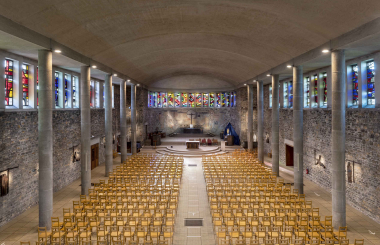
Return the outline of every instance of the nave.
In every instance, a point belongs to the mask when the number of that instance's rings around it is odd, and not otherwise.
[[[167,156],[159,157],[153,154],[149,154],[151,158],[166,159],[165,167],[161,167],[162,160],[150,169],[138,163],[134,169],[141,169],[140,175],[130,173],[130,178],[126,178],[123,186],[118,181],[122,166],[116,164],[115,169],[109,178],[102,177],[103,166],[93,170],[92,188],[95,192],[90,191],[90,197],[80,197],[79,179],[54,195],[54,216],[59,219],[62,234],[60,242],[55,242],[54,236],[43,239],[43,233],[37,234],[38,206],[33,207],[0,229],[0,240],[5,244],[18,244],[22,242],[41,244],[221,244],[295,244],[300,238],[311,244],[318,244],[311,237],[319,237],[321,244],[326,244],[328,223],[325,218],[331,215],[331,194],[309,181],[305,181],[305,199],[295,191],[291,185],[283,184],[292,182],[292,176],[282,172],[283,178],[276,179],[265,165],[258,163],[255,155],[236,153],[225,156],[183,159],[183,171],[180,163],[182,159]],[[380,226],[353,208],[348,207],[348,232],[331,233],[331,244],[344,244],[346,237],[353,244],[359,244],[363,238],[365,244],[379,244],[378,237],[373,238],[367,231],[377,232]],[[144,194],[144,188],[149,182],[148,174],[161,171],[161,180],[169,178],[169,183],[155,186],[163,192],[155,197],[161,201],[154,202],[154,195],[138,195],[139,191]],[[122,194],[108,195],[105,200],[99,196],[101,185],[114,183]],[[184,226],[184,218],[203,218],[203,226]],[[104,201],[104,209],[91,205],[94,210],[93,214],[88,208],[89,202],[96,203],[93,193],[98,193],[97,198]],[[128,182],[142,185],[128,195]],[[66,230],[69,222],[73,227],[74,240],[70,242],[70,233]],[[129,158],[127,161],[137,163],[144,157],[140,153],[138,157]],[[270,195],[271,183],[276,188]],[[256,188],[249,187],[250,179]],[[280,187],[284,195],[278,195]],[[155,231],[158,226],[157,236],[153,235]],[[97,227],[92,227],[94,219]],[[161,206],[163,200],[166,204]],[[67,208],[71,209],[68,213]]]

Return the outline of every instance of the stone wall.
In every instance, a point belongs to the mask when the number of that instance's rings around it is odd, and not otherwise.
[[[38,113],[36,110],[32,111],[20,111],[14,112],[4,112],[0,114],[0,153],[0,171],[17,166],[19,167],[10,171],[10,179],[9,194],[0,198],[0,227],[4,224],[38,202]],[[58,191],[80,177],[80,161],[73,163],[73,148],[80,150],[80,110],[53,110],[53,175],[54,191]],[[105,126],[104,109],[91,109],[91,135],[97,138],[102,138],[105,134],[104,130]],[[120,132],[120,91],[119,86],[115,85],[114,98],[115,107],[113,110],[113,134]],[[99,146],[99,164],[104,164],[105,160],[104,144]]]
[[[354,207],[378,222],[380,222],[380,169],[379,165],[380,151],[380,124],[378,123],[380,119],[380,109],[354,109],[348,108],[346,115],[346,160],[355,161],[354,177],[355,183],[348,183],[348,179],[346,176],[347,196],[347,202]],[[332,173],[331,169],[332,161],[331,141],[332,123],[331,109],[305,109],[303,118],[304,122],[304,169],[309,169],[309,174],[304,173],[304,177],[316,183],[326,190],[331,192],[332,182]],[[280,165],[286,165],[285,140],[293,141],[293,110],[289,109],[280,109]],[[269,109],[269,85],[264,86],[264,135],[267,131],[271,136],[271,109]],[[321,154],[321,162],[327,167],[325,168],[314,164]],[[270,151],[271,143],[265,143],[265,152]]]

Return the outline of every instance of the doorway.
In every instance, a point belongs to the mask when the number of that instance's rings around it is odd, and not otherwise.
[[[293,153],[294,155],[293,148],[293,147],[286,144],[285,147],[286,145],[286,166],[294,166],[294,160]]]
[[[91,170],[97,167],[98,165],[99,167],[99,144],[95,144],[91,146]]]

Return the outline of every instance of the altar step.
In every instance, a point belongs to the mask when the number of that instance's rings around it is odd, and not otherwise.
[[[211,149],[204,149],[206,148],[199,149],[183,150],[174,148],[166,147],[165,148],[157,149],[156,152],[160,154],[169,154],[177,156],[179,156],[181,155],[185,157],[200,157],[203,155],[218,155],[225,154],[228,152],[225,152],[221,151],[220,147],[214,147]]]

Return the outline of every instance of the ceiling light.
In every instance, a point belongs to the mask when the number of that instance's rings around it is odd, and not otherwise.
[[[327,49],[322,50],[323,53],[327,53],[331,52]]]
[[[58,49],[54,50],[55,53],[61,53],[62,51]]]
[[[98,67],[96,65],[92,65],[92,69],[93,67],[94,69]]]
[[[117,74],[115,72],[114,76],[117,77]]]
[[[267,74],[268,78],[270,75],[271,74]]]
[[[140,86],[140,84],[137,84],[137,86]]]
[[[127,82],[130,82],[132,80],[128,79]]]
[[[292,68],[292,65],[287,65],[287,68]]]
[[[245,87],[247,84],[244,84]]]

